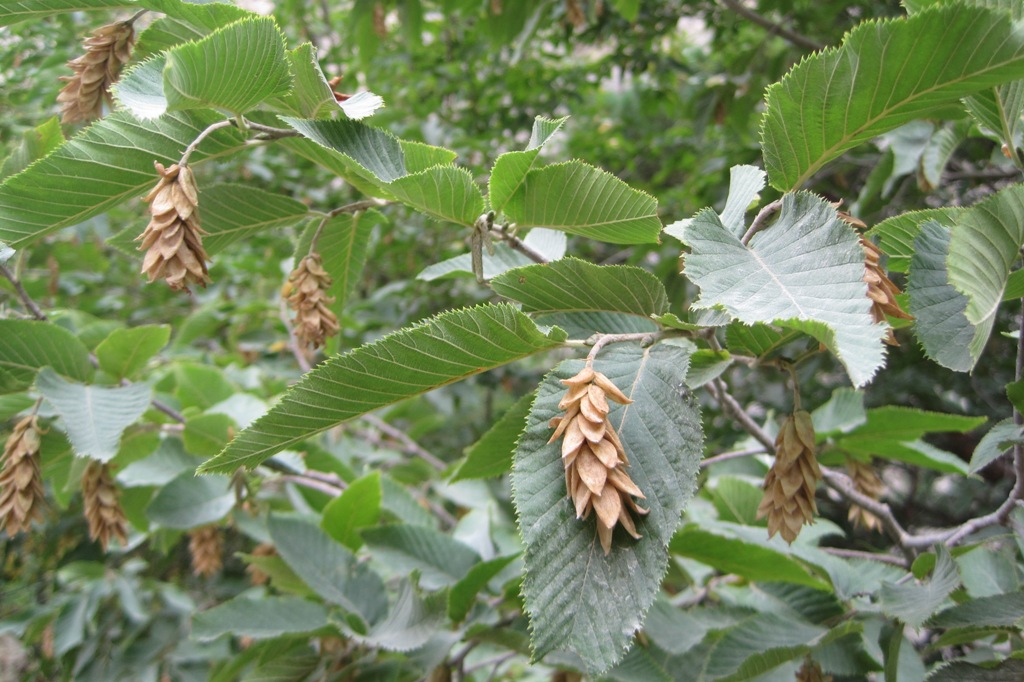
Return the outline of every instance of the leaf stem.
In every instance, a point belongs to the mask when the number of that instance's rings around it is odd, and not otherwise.
[[[764,223],[770,217],[780,210],[783,201],[780,199],[772,202],[763,207],[758,213],[747,230],[741,238],[741,244],[747,245],[756,233],[765,227]]]
[[[583,345],[591,345],[592,347],[586,358],[589,365],[605,346],[616,343],[639,341],[644,348],[664,338],[688,336],[689,332],[682,330],[668,329],[659,331],[649,332],[606,334],[596,334],[585,341]]]
[[[230,119],[226,119],[212,124],[205,129],[188,145],[178,163],[178,165],[183,167],[187,165],[188,159],[202,141],[208,136],[217,130],[236,125],[236,121]]]
[[[545,264],[551,262],[545,256],[526,244],[523,240],[511,233],[507,224],[499,228],[491,229],[489,234],[493,237],[501,240],[508,244],[510,248],[526,256],[538,264]]]

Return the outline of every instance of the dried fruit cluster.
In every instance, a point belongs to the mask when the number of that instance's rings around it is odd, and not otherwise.
[[[884,491],[884,484],[878,476],[870,462],[847,458],[846,465],[855,488],[859,492],[878,501]],[[857,505],[851,505],[848,514],[848,518],[856,527],[861,525],[870,530],[881,530],[881,521],[877,516]]]
[[[901,290],[890,280],[880,263],[882,253],[876,245],[861,236],[860,242],[865,254],[865,272],[863,278],[868,287],[868,297],[872,302],[871,312],[874,322],[885,322],[887,316],[899,319],[914,319],[911,315],[903,311],[895,297]],[[891,329],[889,329],[884,342],[895,346],[899,345]]]
[[[62,122],[67,124],[95,119],[101,117],[103,100],[111,101],[109,89],[119,76],[122,67],[129,59],[134,40],[134,31],[131,22],[117,22],[100,27],[82,42],[86,53],[68,62],[68,66],[75,72],[73,76],[61,78],[66,84],[56,98],[62,105]]]
[[[119,493],[113,482],[108,465],[95,461],[90,461],[82,476],[81,485],[83,494],[84,512],[89,528],[89,535],[92,540],[99,540],[104,551],[108,548],[111,535],[118,539],[123,546],[127,545],[127,520],[119,501]]]
[[[297,267],[290,273],[286,287],[286,294],[290,307],[297,313],[294,322],[296,337],[308,347],[317,348],[324,345],[326,338],[335,335],[339,330],[338,319],[329,307],[336,300],[327,294],[332,284],[332,279],[323,267],[319,253],[314,251],[301,260]]]
[[[201,236],[206,234],[200,227],[197,209],[198,203],[198,193],[192,170],[187,166],[172,165],[166,168],[158,162],[154,162],[161,179],[143,200],[150,203],[151,218],[143,233],[135,241],[141,241],[138,250],[146,250],[142,268],[142,272],[148,275],[149,283],[161,277],[175,290],[188,290],[188,283],[195,283],[205,287],[210,280],[206,263],[209,259],[203,247]]]
[[[45,499],[40,470],[40,431],[35,414],[19,421],[5,444],[0,472],[0,526],[11,537],[22,531],[29,531],[32,520],[41,521]]]
[[[577,375],[561,381],[569,388],[558,405],[566,414],[552,419],[550,425],[556,429],[549,442],[562,438],[561,451],[568,496],[573,502],[578,519],[586,519],[593,509],[597,514],[597,533],[605,555],[610,553],[613,530],[619,522],[633,538],[640,538],[630,511],[639,515],[647,514],[648,510],[638,507],[633,497],[644,499],[644,495],[624,470],[629,463],[621,442],[608,417],[610,409],[608,399],[623,405],[632,403],[603,373],[594,371],[589,362]]]
[[[189,532],[189,549],[193,574],[197,576],[211,577],[220,571],[222,567],[223,538],[220,529],[215,525],[208,525],[194,529]]]
[[[765,493],[757,511],[757,518],[767,517],[769,538],[778,533],[790,544],[797,538],[803,525],[812,523],[816,513],[815,488],[822,475],[815,454],[815,437],[810,413],[799,410],[785,419],[775,442],[775,462],[767,474],[764,483]]]

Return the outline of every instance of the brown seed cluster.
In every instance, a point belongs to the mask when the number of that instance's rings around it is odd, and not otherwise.
[[[264,585],[270,580],[270,576],[259,568],[256,564],[250,564],[246,567],[246,571],[250,574],[250,582],[254,585]],[[252,550],[251,555],[255,557],[270,557],[278,555],[276,549],[272,544],[266,543],[260,543]]]
[[[18,422],[5,444],[0,472],[0,527],[11,537],[20,532],[29,530],[33,521],[42,521],[45,500],[40,467],[40,429],[35,415],[31,415]]]
[[[285,289],[289,306],[297,313],[294,322],[296,337],[306,346],[315,349],[325,344],[326,338],[336,335],[339,330],[338,318],[329,307],[336,300],[327,294],[332,284],[332,279],[323,267],[319,253],[314,251],[301,260],[297,267],[290,274]]]
[[[137,250],[146,250],[142,268],[142,272],[148,275],[149,283],[163,277],[172,289],[188,291],[188,283],[194,283],[205,287],[210,281],[206,261],[210,260],[203,247],[201,238],[205,233],[200,226],[198,212],[198,193],[192,170],[187,166],[172,165],[166,168],[158,162],[154,162],[161,179],[143,200],[150,203],[150,221],[142,234],[135,241],[142,241]]]
[[[638,507],[633,497],[646,498],[624,470],[629,463],[621,442],[608,418],[610,409],[608,399],[623,405],[632,403],[603,373],[595,371],[589,363],[574,377],[561,381],[569,388],[558,405],[566,414],[551,420],[550,426],[556,429],[548,442],[562,438],[561,451],[568,496],[573,502],[578,519],[586,519],[593,509],[597,514],[597,533],[605,555],[610,554],[613,531],[619,522],[633,538],[640,538],[630,511],[642,516],[650,511]]]
[[[757,511],[757,518],[767,517],[769,538],[778,533],[790,544],[796,539],[803,525],[812,523],[816,513],[815,488],[822,475],[815,454],[815,438],[811,416],[807,411],[799,410],[786,418],[775,442],[775,462],[767,474],[764,483],[764,495]]]
[[[872,301],[871,314],[874,322],[885,322],[887,316],[899,319],[909,320],[914,318],[901,308],[895,297],[901,290],[890,280],[880,263],[882,253],[875,244],[861,236],[860,242],[865,254],[865,272],[863,278],[868,287],[868,298]],[[899,345],[890,327],[884,340],[887,344],[895,346]]]
[[[884,491],[884,484],[878,476],[870,462],[862,461],[847,457],[846,465],[855,489],[859,492],[878,501]],[[856,526],[862,526],[870,530],[882,530],[880,518],[857,505],[851,505],[848,514],[848,519]]]
[[[110,87],[117,80],[123,65],[129,60],[135,36],[132,24],[128,22],[118,22],[103,26],[92,33],[83,43],[85,53],[67,63],[74,72],[73,76],[61,78],[66,84],[56,98],[62,105],[62,122],[67,124],[92,120],[101,116],[103,101],[111,102]]]
[[[220,571],[222,567],[223,538],[220,529],[215,525],[207,525],[189,531],[189,549],[193,574],[202,577],[211,577]]]
[[[90,539],[99,541],[104,551],[108,548],[111,536],[117,537],[123,547],[127,545],[127,520],[119,501],[119,492],[112,479],[108,465],[97,461],[90,461],[82,476],[81,483],[84,505],[84,513],[88,523]]]

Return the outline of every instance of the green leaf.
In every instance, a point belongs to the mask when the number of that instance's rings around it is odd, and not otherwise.
[[[186,447],[190,454],[206,458],[214,456],[227,444],[236,426],[234,419],[224,414],[212,413],[198,415],[187,418],[182,436]]]
[[[976,473],[1003,455],[1010,448],[1015,445],[1024,445],[1024,428],[1014,422],[1012,418],[1008,418],[996,424],[992,428],[978,443],[972,455],[969,467],[969,473]]]
[[[943,207],[909,212],[887,219],[877,225],[869,232],[869,236],[879,236],[879,248],[888,255],[887,267],[890,271],[907,272],[910,268],[911,259],[917,251],[915,241],[924,224],[931,220],[942,226],[951,227],[964,209],[959,207]]]
[[[145,325],[137,327],[116,329],[96,348],[96,355],[101,369],[119,379],[133,376],[145,366],[149,359],[167,345],[170,337],[170,327],[166,325]]]
[[[277,229],[295,224],[309,215],[308,208],[292,198],[255,187],[230,184],[216,184],[201,189],[199,196],[202,227],[208,234],[203,237],[203,245],[209,255],[215,255],[238,242],[245,240],[260,232]]]
[[[904,18],[864,22],[848,33],[841,46],[808,56],[766,92],[767,109],[762,122],[762,140],[766,167],[772,185],[781,190],[799,189],[823,164],[859,144],[913,120],[948,111],[961,97],[1024,76],[1024,32],[1005,13],[959,3],[952,3]]]
[[[746,231],[745,215],[750,209],[752,204],[757,201],[765,184],[766,175],[764,171],[754,166],[738,165],[730,168],[729,192],[724,209],[719,215],[720,222],[739,239]],[[664,232],[682,241],[687,226],[691,220],[685,219],[666,226]]]
[[[1024,412],[1024,380],[1009,383],[1004,387],[1008,398],[1010,401],[1019,412]]]
[[[919,628],[943,605],[950,593],[960,585],[960,577],[948,551],[940,547],[937,550],[937,560],[929,581],[918,584],[907,583],[897,584],[885,581],[880,592],[880,605],[883,612],[890,617],[897,618],[911,627]]]
[[[518,438],[524,427],[534,397],[532,393],[523,396],[499,418],[479,440],[464,450],[466,457],[453,474],[452,483],[461,480],[496,477],[501,475],[511,469],[513,456]]]
[[[165,528],[186,530],[219,521],[229,513],[235,504],[235,496],[230,487],[230,478],[223,476],[196,477],[193,471],[185,471],[159,490],[147,508],[146,515],[153,522]]]
[[[519,441],[512,477],[515,503],[526,548],[526,575],[522,589],[531,626],[533,653],[538,659],[554,649],[568,648],[581,656],[592,671],[602,671],[617,662],[657,593],[668,562],[666,547],[680,520],[680,512],[694,491],[702,444],[699,413],[692,397],[680,391],[687,372],[688,354],[681,348],[663,344],[644,349],[620,343],[600,353],[594,365],[634,401],[631,405],[613,408],[610,418],[627,450],[631,464],[628,473],[645,495],[650,514],[636,522],[643,539],[635,541],[617,532],[610,555],[605,557],[597,540],[594,518],[579,522],[566,495],[558,443],[547,443],[551,433],[548,421],[561,413],[557,406],[566,389],[558,380],[575,375],[583,366],[582,361],[565,361],[541,383],[526,429]]]
[[[521,189],[527,173],[534,168],[538,156],[543,146],[567,121],[568,117],[552,120],[537,115],[534,121],[531,137],[526,150],[503,153],[494,163],[489,181],[489,195],[490,207],[499,215],[503,213],[510,198]]]
[[[158,180],[153,161],[169,165],[177,162],[183,150],[209,125],[224,118],[209,110],[168,114],[156,120],[141,121],[124,112],[115,112],[86,128],[47,157],[0,184],[0,240],[14,248],[20,248],[43,236],[88,219],[149,190]],[[190,158],[194,166],[200,159],[227,155],[244,147],[244,135],[233,128],[224,128],[209,135]]]
[[[323,605],[296,597],[270,597],[250,598],[240,596],[196,614],[192,618],[191,637],[201,641],[209,641],[226,634],[236,637],[249,637],[255,639],[266,639],[289,635],[310,633],[329,626],[326,610]]]
[[[732,354],[725,350],[698,349],[692,353],[690,365],[686,380],[687,385],[692,389],[698,388],[712,381],[718,377],[733,364]]]
[[[815,434],[818,439],[837,433],[846,433],[864,424],[867,420],[867,414],[864,408],[864,394],[859,391],[851,390],[847,388],[841,388],[835,390],[829,400],[812,412],[812,417]]]
[[[188,471],[194,475],[195,468],[201,462],[184,451],[180,440],[168,438],[162,441],[156,451],[147,457],[133,462],[118,472],[116,477],[118,482],[126,487],[164,486],[180,474]]]
[[[316,57],[316,48],[310,43],[304,43],[296,48],[287,52],[287,57],[292,77],[292,88],[282,96],[270,102],[271,108],[280,113],[295,117],[313,119],[328,116],[340,107]]]
[[[166,15],[153,21],[140,35],[133,53],[134,58],[145,59],[157,53],[189,41],[198,41],[215,30],[243,18],[258,16],[252,12],[223,2],[197,3],[179,0],[140,0],[139,5]],[[162,78],[157,78],[157,92],[162,97]]]
[[[58,118],[52,117],[41,124],[24,132],[20,142],[0,165],[0,180],[23,170],[33,162],[45,156],[58,147],[65,141]]]
[[[1020,256],[1020,249],[1024,241],[1024,185],[1014,185],[995,194],[959,215],[951,235],[947,265],[950,284],[968,297],[968,304],[964,314],[976,330],[972,351],[973,356],[980,356],[994,322],[1010,271]]]
[[[386,596],[381,579],[366,566],[358,562],[350,551],[334,541],[317,526],[302,520],[271,515],[268,524],[273,542],[279,554],[292,569],[318,594],[327,601],[340,606],[369,625],[378,621],[385,613],[387,606]]]
[[[942,611],[930,619],[926,625],[930,628],[965,628],[986,627],[1017,628],[1024,620],[1024,592],[1005,593],[970,600]]]
[[[405,574],[417,571],[421,574],[421,584],[427,589],[432,590],[452,585],[461,580],[480,559],[479,555],[468,546],[438,531],[418,525],[395,524],[374,528],[368,528],[362,531],[362,536],[374,556],[390,568]]]
[[[925,182],[933,188],[941,185],[943,173],[953,155],[962,142],[967,138],[971,127],[969,120],[964,119],[948,124],[935,131],[921,157],[920,168]]]
[[[993,667],[978,665],[964,661],[957,661],[937,668],[927,677],[926,682],[1019,682],[1024,676],[1024,661],[1017,659],[1008,659],[1000,662]]]
[[[923,225],[914,242],[915,251],[911,260],[909,281],[907,291],[909,297],[908,310],[915,318],[915,333],[928,357],[944,367],[958,371],[970,371],[980,356],[981,347],[976,340],[976,329],[966,318],[968,299],[949,283],[946,262],[950,244],[950,230],[935,221],[928,221]]]
[[[765,526],[765,522],[757,519],[757,509],[764,495],[759,480],[755,480],[728,475],[711,477],[704,489],[718,513],[719,520],[746,525]]]
[[[692,305],[697,308],[724,307],[735,319],[748,324],[761,322],[780,324],[812,335],[827,346],[844,365],[855,387],[867,384],[884,361],[882,338],[886,326],[874,323],[869,312],[871,304],[863,278],[863,251],[852,228],[837,217],[835,209],[822,199],[808,193],[786,194],[776,223],[756,235],[747,246],[725,227],[712,209],[705,209],[687,224],[679,237],[692,248],[685,260],[685,274],[702,289],[700,299]]]
[[[444,594],[434,595],[425,599],[421,598],[409,580],[403,580],[400,585],[398,598],[390,608],[386,617],[375,625],[366,635],[357,638],[376,647],[398,651],[409,651],[424,645],[442,626],[444,619]]]
[[[472,567],[466,575],[452,586],[448,593],[447,615],[455,623],[460,623],[465,619],[476,599],[477,594],[486,587],[487,583],[520,555],[514,554],[478,563]]]
[[[254,17],[244,19],[219,29],[199,41],[187,43],[171,49],[165,55],[166,64],[163,69],[163,87],[168,111],[214,108],[237,114],[248,111],[269,98],[286,94],[291,84],[284,47],[284,38],[272,17]]]
[[[177,383],[175,394],[183,408],[198,407],[204,410],[222,401],[226,400],[235,394],[235,388],[224,377],[219,368],[205,365],[186,363],[180,363],[175,368],[174,374]]]
[[[381,214],[375,211],[352,214],[343,214],[330,219],[324,226],[317,243],[317,250],[321,254],[323,267],[332,276],[332,284],[327,294],[335,298],[332,308],[339,315],[355,291],[363,273],[367,259],[371,233],[374,228],[385,220]],[[314,235],[319,228],[321,221],[313,221],[302,234],[296,247],[295,258],[296,262],[308,252]]]
[[[982,132],[1000,143],[1017,148],[1021,146],[1021,116],[1024,111],[1024,80],[1016,80],[991,89],[985,90],[965,99],[964,104],[968,112],[977,123]],[[1016,14],[1020,15],[1020,6],[1015,4]],[[1014,17],[1019,20],[1021,16]]]
[[[524,312],[540,314],[569,311],[601,311],[626,313],[646,317],[667,312],[668,302],[664,287],[657,277],[640,268],[621,265],[599,266],[571,257],[548,264],[536,264],[510,270],[492,281],[491,286],[500,296],[520,302]]]
[[[139,419],[145,412],[152,398],[152,389],[146,384],[136,384],[115,388],[86,385],[66,381],[50,368],[43,368],[36,377],[36,388],[63,420],[66,431],[77,455],[106,463],[117,454],[119,442],[124,429]]]
[[[763,323],[747,324],[739,322],[729,323],[726,329],[726,345],[732,353],[757,357],[764,357],[791,342],[801,337],[801,333],[791,330],[779,329]]]
[[[518,192],[509,198],[504,210],[508,217],[520,227],[542,226],[610,243],[621,244],[658,243],[662,226],[657,214],[657,202],[652,196],[631,187],[611,174],[580,161],[571,161],[528,171]]]
[[[263,417],[242,432],[224,451],[201,467],[202,472],[233,471],[240,466],[253,467],[278,451],[352,418],[540,351],[557,347],[565,338],[564,332],[555,328],[545,336],[527,316],[502,303],[446,312],[418,325],[392,334],[344,355],[333,357],[307,374]]]
[[[485,200],[471,173],[467,170],[448,165],[436,166],[398,178],[387,184],[386,189],[398,199],[434,218],[449,221],[466,226],[472,226],[478,217],[484,212]]]
[[[71,379],[87,381],[92,378],[93,368],[89,361],[89,351],[78,338],[63,328],[47,322],[7,319],[0,321],[0,393],[12,393],[21,391],[30,386],[39,368],[50,366],[58,373]]]
[[[632,22],[636,21],[640,7],[640,0],[611,0],[612,5],[618,13],[620,13],[627,21]]]
[[[5,26],[28,19],[43,17],[61,13],[130,7],[136,4],[131,0],[17,0],[0,4],[0,26]]]
[[[377,524],[380,515],[382,496],[380,471],[374,471],[349,484],[343,493],[325,506],[322,515],[321,528],[336,541],[355,552],[364,544],[358,530]]]
[[[249,565],[253,566],[266,574],[275,590],[301,597],[315,597],[316,593],[306,585],[303,581],[287,564],[281,557],[276,555],[260,556],[239,553],[238,556]]]

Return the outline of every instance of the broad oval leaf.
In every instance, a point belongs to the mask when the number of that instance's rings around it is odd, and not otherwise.
[[[144,414],[152,398],[152,389],[143,382],[122,387],[102,387],[69,382],[63,379],[50,368],[43,368],[36,377],[36,387],[40,393],[62,418],[69,438],[77,455],[107,462],[117,454],[122,432]]]
[[[582,370],[583,361],[566,361],[543,380],[518,447],[512,475],[515,502],[526,547],[523,592],[531,626],[534,657],[539,659],[554,649],[569,648],[582,657],[593,671],[603,671],[620,659],[656,595],[668,562],[667,546],[680,521],[680,513],[694,491],[702,445],[699,409],[683,389],[688,360],[685,350],[664,344],[648,348],[622,344],[606,349],[595,361],[595,369],[604,372],[634,403],[613,410],[610,416],[631,461],[628,473],[645,495],[650,513],[636,524],[643,538],[637,541],[617,532],[610,555],[605,557],[597,539],[594,519],[579,521],[566,494],[558,443],[547,443],[551,433],[548,420],[561,413],[557,406],[566,389],[559,381]]]
[[[14,248],[20,248],[47,234],[84,221],[146,191],[157,183],[158,177],[154,167],[154,160],[169,165],[177,162],[182,152],[208,125],[224,118],[211,111],[170,113],[156,120],[141,121],[124,112],[115,112],[85,129],[44,159],[0,184],[0,240]],[[216,131],[206,138],[191,158],[194,163],[204,158],[229,154],[244,147],[244,135],[232,127]]]
[[[657,200],[647,193],[634,189],[613,175],[580,161],[572,161],[532,170],[527,173],[521,187],[506,203],[505,212],[519,227],[541,226],[616,244],[658,243],[662,225],[657,215]]]
[[[78,381],[87,381],[91,379],[94,371],[89,359],[89,352],[83,343],[69,331],[50,323],[38,321],[6,319],[0,321],[0,393],[10,393],[23,390],[31,384],[40,368],[50,366],[59,374]]]
[[[663,285],[657,277],[638,267],[620,265],[598,266],[576,258],[566,258],[553,263],[531,265],[511,270],[494,279],[490,285],[498,294],[521,303],[525,312],[536,313],[548,313],[574,311],[598,311],[628,313],[646,318],[666,312],[668,308],[668,299]]]
[[[346,119],[312,120],[282,117],[285,122],[305,137],[323,147],[340,155],[348,169],[374,184],[380,185],[388,183],[407,174],[404,152],[398,138],[386,131]]]
[[[362,536],[374,556],[390,569],[404,575],[417,570],[421,576],[421,585],[429,591],[452,585],[461,580],[480,559],[479,555],[467,545],[443,533],[423,526],[407,524],[392,524],[364,530]]]
[[[443,165],[429,168],[420,172],[406,175],[391,182],[386,187],[395,197],[413,207],[435,218],[449,221],[466,226],[472,226],[476,220],[484,211],[485,201],[480,189],[468,170],[449,165]]]
[[[491,209],[499,214],[503,213],[508,200],[520,189],[527,174],[532,169],[543,146],[564,124],[568,117],[553,120],[538,116],[534,122],[530,140],[525,150],[510,152],[500,155],[494,164],[489,181],[489,198]]]
[[[350,483],[341,495],[328,503],[323,509],[320,527],[335,540],[353,551],[357,551],[363,543],[359,530],[373,525],[378,521],[381,509],[382,493],[380,471],[374,471]]]
[[[275,453],[338,424],[371,411],[544,350],[559,346],[566,336],[559,328],[543,335],[529,318],[509,305],[500,304],[446,312],[418,325],[395,333],[343,355],[333,357],[307,374],[265,415],[239,434],[225,450],[202,466],[201,472],[231,472],[240,466],[254,467]]]
[[[766,97],[767,109],[761,125],[765,164],[772,185],[781,190],[797,189],[825,163],[858,144],[915,119],[922,118],[957,105],[964,95],[1024,77],[1024,23],[1011,21],[1008,13],[962,3],[949,3],[905,18],[865,22],[849,33],[841,46],[806,57],[779,82],[769,87]]]
[[[946,601],[948,596],[960,585],[961,581],[958,571],[948,552],[940,544],[937,548],[936,563],[928,579],[918,584],[909,583],[905,584],[887,582],[883,583],[880,593],[880,605],[882,612],[891,617],[897,618],[914,628],[920,628]]]
[[[185,530],[216,522],[225,517],[235,505],[235,496],[230,486],[230,478],[222,476],[196,477],[193,471],[184,471],[160,489],[147,507],[146,514],[149,520],[165,528]]]
[[[133,0],[19,0],[15,2],[8,2],[0,3],[0,26],[5,26],[28,19],[43,17],[61,13],[110,9],[134,6]]]
[[[254,639],[276,638],[285,635],[295,635],[309,633],[329,626],[327,611],[323,605],[297,597],[267,597],[255,598],[240,596],[196,614],[192,618],[191,637],[200,641],[209,641],[226,634],[238,637],[248,637]]]
[[[878,236],[880,249],[888,256],[886,264],[889,271],[908,272],[910,265],[910,259],[916,254],[915,241],[924,224],[932,220],[943,226],[952,226],[960,213],[966,209],[958,207],[943,207],[909,212],[884,220],[869,231],[869,236]]]
[[[169,342],[171,328],[167,325],[144,325],[130,328],[116,329],[96,348],[96,356],[100,366],[104,371],[120,379],[130,377],[145,366],[149,359],[162,349]]]
[[[804,192],[784,195],[780,216],[772,226],[755,235],[748,246],[743,244],[712,209],[703,210],[683,227],[680,237],[692,250],[685,258],[684,273],[702,289],[694,308],[724,307],[734,318],[748,325],[759,322],[779,324],[808,333],[823,343],[841,360],[855,387],[867,384],[884,361],[882,341],[886,325],[874,323],[870,313],[871,304],[864,279],[864,252],[853,229],[838,217],[833,207],[818,197]]]

